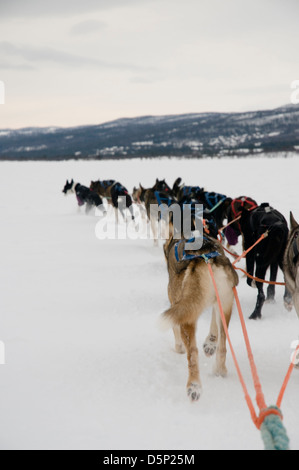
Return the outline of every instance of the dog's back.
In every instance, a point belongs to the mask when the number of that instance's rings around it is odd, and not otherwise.
[[[75,191],[79,205],[84,205],[82,204],[86,203],[91,206],[95,206],[97,207],[101,205],[102,204],[102,200],[100,196],[94,191],[93,191],[89,188],[79,183],[78,182],[75,186]]]
[[[169,246],[164,251],[168,266],[170,295],[174,300],[174,306],[164,313],[164,316],[169,318],[173,324],[189,323],[191,320],[196,321],[204,309],[205,309],[215,301],[215,293],[208,270],[206,262],[202,255],[208,255],[211,253],[218,253],[218,256],[210,260],[217,277],[223,279],[222,294],[224,303],[225,299],[224,291],[227,291],[226,286],[228,286],[229,298],[231,295],[231,288],[238,285],[238,277],[229,260],[225,255],[221,244],[216,240],[210,237],[205,236],[203,242],[202,249],[189,251],[184,249],[187,242],[188,241],[184,239],[179,242],[173,239]],[[184,260],[183,254],[192,256],[195,258]]]
[[[268,237],[259,244],[256,249],[256,256],[260,258],[260,263],[263,259],[264,264],[270,264],[271,260],[276,258],[281,265],[287,242],[288,234],[288,226],[285,218],[280,212],[271,207],[268,203],[264,203],[250,213],[250,223],[246,230],[250,231],[250,236],[255,243],[267,230],[268,232]],[[245,236],[249,236],[248,231]]]

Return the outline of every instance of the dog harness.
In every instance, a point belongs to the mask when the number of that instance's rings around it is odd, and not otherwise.
[[[159,206],[164,203],[166,203],[169,208],[173,202],[174,203],[176,202],[170,197],[165,195],[161,195],[161,193],[159,191],[155,191],[154,193],[157,200]]]
[[[102,188],[106,189],[110,186],[115,183],[115,180],[102,180],[104,181],[99,181],[100,184]]]
[[[195,194],[201,191],[203,189],[198,186],[184,186],[182,189],[183,193],[183,197],[187,196],[191,196],[191,194]]]
[[[79,207],[80,206],[84,205],[84,202],[76,192],[76,196]]]
[[[204,200],[208,207],[209,213],[211,213],[219,207],[227,198],[227,196],[220,194],[211,192],[205,192],[204,195]]]
[[[256,202],[252,199],[248,197],[244,196],[243,197],[234,199],[231,203],[231,207],[234,217],[234,218],[238,218],[240,216],[242,211],[240,209],[241,209],[246,206],[245,205],[249,206],[248,210],[251,211],[257,208],[258,206]],[[237,221],[237,225],[241,233],[241,226],[240,221]],[[240,205],[239,210],[237,212],[236,205],[238,202]],[[233,245],[233,242],[229,244]],[[233,230],[233,228],[230,229]],[[227,232],[230,233],[230,231]]]
[[[248,197],[244,197],[234,199],[231,203],[232,212],[233,212],[235,218],[236,218],[241,214],[241,210],[240,209],[244,207],[246,205],[245,204],[250,207],[249,208],[248,210],[253,210],[258,207],[258,206],[255,201]],[[237,211],[236,206],[237,203],[240,203],[240,208],[239,211]]]
[[[207,263],[208,263],[210,259],[220,256],[220,253],[216,251],[204,254],[187,254],[184,248],[183,253],[181,259],[179,256],[178,249],[179,245],[185,240],[181,240],[175,244],[175,253],[176,261],[178,262],[187,261],[199,258],[205,259],[203,260]],[[195,241],[195,237],[192,238],[186,241],[188,243],[192,243]],[[205,240],[209,240],[205,237],[201,237]]]
[[[128,191],[124,186],[117,182],[111,186],[114,188],[117,194],[123,194],[128,195]]]

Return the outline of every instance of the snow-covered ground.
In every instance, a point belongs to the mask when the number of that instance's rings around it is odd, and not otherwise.
[[[213,360],[204,356],[201,346],[208,332],[210,312],[206,312],[198,322],[198,338],[203,394],[199,402],[191,404],[186,395],[187,357],[174,353],[172,332],[163,332],[156,326],[159,315],[168,307],[167,288],[167,274],[161,240],[159,248],[154,248],[152,240],[99,240],[95,235],[96,224],[101,218],[78,211],[75,196],[65,197],[61,191],[67,177],[86,184],[95,179],[118,179],[130,190],[140,182],[145,186],[153,185],[156,177],[165,177],[170,184],[180,175],[186,184],[197,185],[234,197],[244,194],[255,198],[259,203],[269,202],[288,218],[290,209],[299,220],[298,189],[299,158],[258,159],[155,160],[136,160],[87,162],[35,163],[0,163],[0,219],[1,223],[0,304],[0,340],[5,343],[6,365],[0,365],[0,445],[2,449],[168,449],[172,450],[205,449],[264,449],[260,434],[252,423],[230,353],[227,362],[229,373],[226,379],[213,377],[212,372]],[[264,306],[262,321],[247,321],[255,305],[256,291],[247,286],[245,279],[241,277],[238,290],[267,404],[274,404],[290,361],[292,341],[298,339],[299,325],[295,311],[287,312],[283,305],[283,287],[277,287],[277,304]],[[282,404],[285,424],[293,450],[299,449],[299,411],[298,404],[299,372],[294,370]],[[230,328],[233,343],[253,400],[255,396],[237,313],[235,309]]]

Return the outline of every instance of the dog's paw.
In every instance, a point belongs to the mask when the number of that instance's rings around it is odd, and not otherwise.
[[[292,312],[293,306],[293,302],[288,300],[284,300],[284,306],[286,310],[290,312],[291,310]]]
[[[179,343],[175,344],[175,352],[179,354],[184,354],[186,351],[185,347],[183,343]]]
[[[217,338],[214,336],[212,335],[207,337],[205,342],[203,346],[203,349],[206,356],[209,357],[213,356],[215,354],[217,347]]]
[[[216,365],[215,364],[214,371],[214,375],[218,377],[223,377],[224,379],[227,375],[227,368],[225,366],[219,367]]]
[[[189,384],[187,388],[187,394],[190,399],[191,403],[192,402],[198,401],[201,395],[202,391],[202,389],[199,383],[197,383],[193,382]]]

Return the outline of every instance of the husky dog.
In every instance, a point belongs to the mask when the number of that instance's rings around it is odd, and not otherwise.
[[[144,206],[145,202],[145,192],[148,190],[144,188],[143,187],[140,183],[138,188],[134,186],[132,194],[133,201],[138,204],[140,204]]]
[[[93,206],[97,207],[101,206],[103,202],[100,196],[94,192],[89,189],[88,187],[84,186],[79,183],[75,183],[73,179],[69,183],[68,179],[62,191],[66,196],[69,193],[75,193],[78,202],[78,206],[82,206],[86,203],[86,212],[89,212]]]
[[[292,305],[292,299],[294,304],[296,312],[299,318],[299,226],[291,211],[290,216],[290,231],[284,258],[284,272],[286,287],[289,292],[289,297],[286,303],[286,308],[291,311]]]
[[[181,184],[182,179],[181,178],[177,178],[174,183],[173,185],[173,189],[172,190],[173,196],[175,196],[179,203],[183,203],[186,199],[195,199],[198,201],[203,194],[204,193],[204,189],[198,186],[187,186],[183,184]]]
[[[198,201],[204,204],[206,208],[213,216],[215,220],[218,227],[220,228],[223,226],[224,220],[227,216],[227,209],[231,203],[232,199],[225,195],[213,192],[202,191],[198,196]]]
[[[141,217],[142,221],[146,223],[147,219],[147,214],[145,206],[145,194],[147,190],[143,188],[141,184],[140,183],[138,189],[134,186],[132,194],[132,198],[134,202],[137,206],[140,212]]]
[[[244,246],[244,250],[249,249],[264,233],[268,234],[259,244],[246,255],[246,262],[247,272],[253,277],[255,268],[255,276],[260,279],[265,280],[266,272],[270,266],[270,281],[275,282],[276,280],[279,266],[283,271],[283,259],[288,237],[288,228],[287,223],[283,215],[273,208],[267,203],[263,203],[255,209],[250,211],[244,208],[242,209],[242,213],[240,221],[240,226],[243,237]],[[249,286],[258,287],[258,295],[255,309],[249,318],[254,319],[261,318],[261,313],[263,305],[266,299],[264,294],[263,283],[256,281],[256,283],[249,277],[247,277],[247,282]],[[270,284],[267,289],[267,301],[273,302],[275,295],[275,284]],[[288,302],[289,295],[286,289],[284,296],[285,302]]]
[[[116,210],[119,210],[124,219],[125,217],[124,211],[126,207],[131,215],[132,220],[134,220],[133,204],[132,199],[127,189],[120,183],[113,180],[106,180],[102,181],[98,180],[99,181],[91,181],[90,188],[93,191],[97,192],[101,196],[106,198],[109,204],[111,204]],[[122,203],[124,198],[125,201],[125,205],[120,204],[119,198],[121,198]]]
[[[169,207],[171,204],[176,202],[172,195],[172,191],[164,179],[162,180],[157,179],[153,187],[145,190],[143,195],[145,207],[148,219],[150,222],[154,240],[154,245],[157,246],[158,244],[158,223],[159,217],[158,210],[153,209],[158,205],[165,204]]]
[[[172,192],[179,202],[182,203],[187,199],[193,199],[197,201],[197,203],[203,204],[207,213],[209,212],[215,220],[218,227],[220,228],[223,226],[223,222],[227,217],[227,210],[231,203],[232,199],[225,195],[213,192],[207,192],[204,188],[197,186],[186,186],[183,184],[181,184],[182,178],[177,178],[174,183]]]
[[[168,294],[171,307],[162,314],[162,325],[173,328],[175,340],[175,350],[179,353],[187,352],[189,375],[187,383],[187,393],[191,401],[196,401],[200,398],[201,390],[201,385],[198,360],[198,351],[196,341],[196,322],[206,308],[212,306],[212,314],[210,332],[204,343],[203,348],[206,356],[209,357],[216,353],[216,365],[214,371],[216,375],[226,376],[227,372],[226,365],[226,336],[222,324],[215,292],[209,270],[203,255],[211,257],[210,261],[217,285],[227,324],[229,326],[233,304],[233,287],[238,286],[238,275],[225,255],[221,244],[215,239],[205,236],[201,250],[188,251],[185,247],[187,240],[183,238],[178,241],[173,238],[173,229],[170,222],[170,229],[171,235],[164,245],[164,251],[169,275]]]

